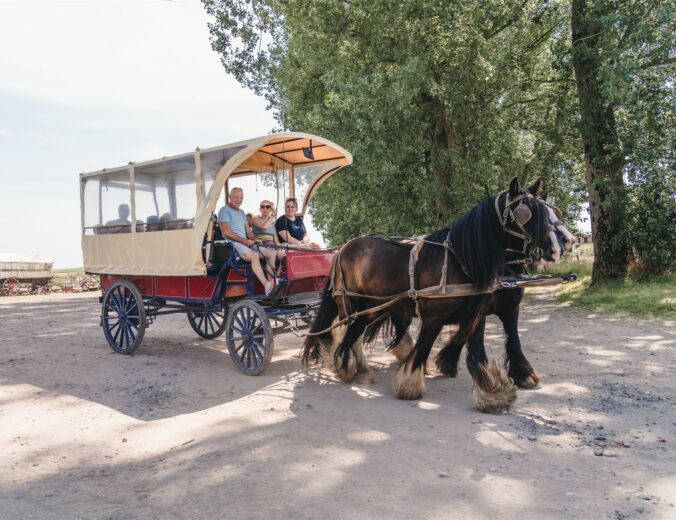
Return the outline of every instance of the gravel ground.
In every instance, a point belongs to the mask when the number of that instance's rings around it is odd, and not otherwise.
[[[525,352],[544,380],[540,390],[521,391],[514,412],[494,417],[472,409],[471,381],[463,364],[458,379],[449,380],[432,373],[424,400],[413,402],[395,400],[389,387],[396,361],[379,346],[368,355],[377,375],[373,385],[343,385],[318,368],[303,369],[296,357],[301,341],[288,333],[275,338],[275,357],[265,375],[247,378],[230,361],[223,340],[205,341],[194,335],[183,315],[160,317],[148,331],[135,356],[117,355],[107,346],[99,327],[97,293],[0,298],[0,518],[89,519],[279,518],[286,519],[372,518],[489,519],[504,518],[675,519],[676,504],[676,331],[673,322],[589,314],[559,305],[548,289],[531,296],[522,307],[521,333]],[[503,356],[503,337],[498,321],[491,317],[487,332],[489,357]]]

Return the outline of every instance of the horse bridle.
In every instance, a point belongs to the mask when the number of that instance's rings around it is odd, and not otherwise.
[[[522,201],[527,198],[535,198],[529,193],[522,193],[512,199],[511,200],[509,192],[505,192],[505,207],[501,213],[499,206],[500,196],[495,198],[495,208],[503,231],[512,235],[522,240],[523,244],[523,250],[514,252],[528,256],[528,249],[533,241],[532,237],[524,227],[532,217],[532,212]],[[529,254],[535,259],[539,259],[544,253],[541,248],[535,247]],[[507,226],[510,222],[518,226],[518,230],[511,229]]]

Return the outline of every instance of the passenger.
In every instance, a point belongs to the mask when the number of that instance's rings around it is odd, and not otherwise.
[[[105,226],[116,226],[111,228],[107,231],[111,233],[130,232],[131,230],[131,223],[129,219],[130,209],[128,204],[120,204],[118,207],[118,219],[113,220],[106,222]]]
[[[303,248],[320,248],[319,244],[311,242],[301,217],[296,215],[297,211],[297,202],[295,198],[288,198],[285,203],[285,214],[278,218],[275,225],[277,231],[281,242]]]
[[[275,251],[264,247],[258,247],[255,243],[255,237],[247,221],[246,215],[240,208],[243,201],[243,188],[234,188],[230,191],[228,203],[219,210],[218,217],[219,226],[224,237],[232,243],[239,256],[251,264],[252,270],[265,289],[265,294],[269,295],[273,288],[273,284],[267,280],[258,260],[260,256],[265,259],[269,272],[274,274]]]
[[[159,222],[163,230],[176,230],[176,223],[171,213],[168,212],[159,217]]]
[[[160,224],[158,215],[149,215],[146,220],[146,231],[148,232],[159,231],[163,229],[163,226]]]
[[[260,241],[262,247],[267,248],[275,252],[276,259],[280,259],[284,258],[286,254],[284,250],[279,248],[280,244],[275,227],[275,209],[273,203],[268,200],[263,200],[260,204],[260,214],[252,217],[251,222],[254,235],[256,240]]]
[[[256,216],[252,216],[251,223],[252,230],[255,236],[255,239],[260,241],[262,246],[270,247],[279,246],[279,241],[276,235],[275,224],[275,216],[274,205],[269,200],[263,200],[260,204],[260,214]]]

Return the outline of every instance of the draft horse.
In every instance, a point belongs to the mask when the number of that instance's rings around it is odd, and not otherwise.
[[[520,388],[533,389],[539,386],[541,378],[524,354],[518,332],[518,325],[520,306],[524,293],[524,288],[499,289],[492,294],[488,306],[486,315],[496,315],[501,321],[506,338],[505,347],[505,367],[509,378]],[[546,196],[543,192],[541,178],[527,189],[533,196],[546,205],[549,220],[548,235],[553,245],[552,254],[553,261],[558,261],[563,253],[571,251],[577,240],[565,227],[561,221],[562,215],[558,208],[547,203]],[[408,333],[400,334],[401,328],[408,328],[410,323],[398,324],[389,319],[368,326],[365,332],[364,344],[374,343],[381,331],[389,349],[400,361],[413,349],[413,342]],[[464,347],[463,338],[453,335],[434,362],[441,373],[452,378],[457,377],[459,358]],[[528,274],[525,265],[534,262],[534,258],[527,258],[523,251],[508,250],[504,275],[518,277]]]
[[[419,315],[421,326],[417,341],[401,361],[392,382],[395,395],[403,399],[420,399],[425,393],[426,364],[431,348],[443,325],[455,323],[459,327],[454,337],[460,345],[468,344],[467,366],[474,382],[475,404],[480,411],[499,413],[510,409],[516,398],[516,388],[501,364],[488,361],[483,341],[486,314],[489,310],[496,280],[505,270],[507,253],[512,249],[553,263],[558,244],[550,238],[547,206],[521,187],[515,177],[506,192],[484,200],[461,217],[450,227],[429,235],[410,273],[411,246],[368,236],[354,239],[343,246],[334,260],[330,280],[323,291],[321,306],[303,346],[302,355],[304,362],[319,361],[332,368],[342,381],[372,379],[372,371],[367,364],[363,348],[363,334],[367,328],[389,321],[395,329],[395,346],[403,338],[414,315]],[[451,287],[471,284],[471,294],[451,297],[423,297],[424,289],[440,284],[441,279]],[[337,320],[348,320],[342,334],[337,334],[338,329],[328,330]],[[383,301],[396,296],[396,302],[384,308]],[[438,354],[442,360],[448,355],[447,346]]]

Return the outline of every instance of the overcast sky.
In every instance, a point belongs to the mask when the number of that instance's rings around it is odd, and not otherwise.
[[[262,99],[245,90],[224,72],[218,57],[210,48],[207,16],[198,0],[148,1],[0,1],[0,253],[45,254],[55,258],[55,268],[82,266],[78,173],[191,151],[198,147],[209,147],[269,133],[276,126]]]

